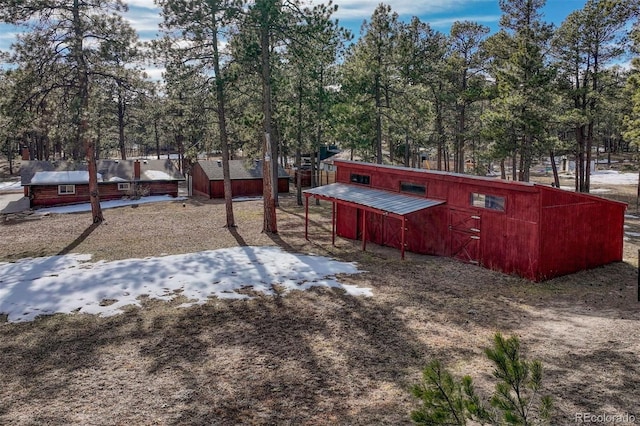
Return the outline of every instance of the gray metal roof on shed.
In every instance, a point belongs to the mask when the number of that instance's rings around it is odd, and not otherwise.
[[[260,160],[255,160],[251,161],[245,160],[229,160],[230,178],[234,180],[262,179],[262,164]],[[203,161],[199,161],[198,163],[206,175],[210,180],[223,180],[223,169],[221,160],[207,160]],[[278,165],[278,178],[288,178],[289,176],[282,166]]]
[[[342,201],[349,202],[372,208],[378,210],[399,215],[405,215],[445,203],[445,201],[416,197],[388,191],[374,189],[361,186],[339,183],[335,183],[329,185],[313,188],[303,191],[305,193],[331,198]]]

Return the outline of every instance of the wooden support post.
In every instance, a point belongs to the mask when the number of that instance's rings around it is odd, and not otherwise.
[[[336,223],[336,202],[332,202],[332,245],[335,246]]]
[[[362,215],[362,250],[366,252],[366,216],[367,212],[366,210],[362,210],[363,214]]]
[[[405,256],[405,235],[406,219],[402,216],[401,223],[401,259],[404,260]]]
[[[305,194],[305,240],[308,240],[308,219],[309,201],[309,196],[306,196]]]

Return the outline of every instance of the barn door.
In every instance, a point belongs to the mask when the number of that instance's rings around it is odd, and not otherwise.
[[[450,212],[449,221],[450,241],[451,257],[469,263],[480,264],[480,241],[481,217],[478,212],[452,209]]]
[[[383,245],[384,243],[383,237],[385,217],[381,214],[369,212],[367,215],[367,239],[372,242],[376,244]]]

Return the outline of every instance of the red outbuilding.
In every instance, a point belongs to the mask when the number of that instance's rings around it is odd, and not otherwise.
[[[229,163],[232,192],[233,197],[262,196],[263,192],[262,162],[258,160],[230,160]],[[205,196],[209,198],[224,198],[224,180],[222,163],[221,159],[216,161],[200,161],[194,164],[191,171],[192,181],[192,190],[195,195]],[[279,166],[278,173],[278,193],[289,193],[289,176],[283,167]]]
[[[625,204],[582,193],[575,193],[542,185],[467,175],[347,161],[336,161],[336,183],[305,191],[307,212],[310,196],[333,202],[333,234],[346,238],[362,240],[364,250],[368,242],[400,248],[403,258],[405,250],[417,253],[451,257],[491,269],[539,281],[622,260]],[[305,228],[308,233],[308,218]]]

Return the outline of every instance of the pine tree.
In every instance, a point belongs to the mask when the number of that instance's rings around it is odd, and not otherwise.
[[[482,424],[500,424],[528,426],[535,424],[549,424],[552,406],[551,396],[540,396],[542,388],[542,364],[539,360],[528,361],[522,357],[519,339],[515,336],[506,339],[499,333],[495,333],[492,347],[485,348],[485,353],[494,366],[493,376],[498,380],[495,386],[495,390],[490,400],[490,407],[485,404],[482,397],[477,394],[471,376],[465,376],[459,381],[438,361],[433,361],[424,369],[421,382],[412,388],[413,395],[421,401],[421,407],[411,413],[411,418],[416,424],[427,425],[466,425],[468,420]]]

